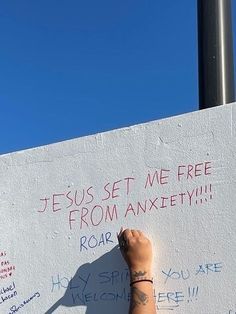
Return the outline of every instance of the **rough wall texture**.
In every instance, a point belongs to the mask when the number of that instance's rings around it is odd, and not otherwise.
[[[0,266],[0,313],[6,314],[21,313],[50,313],[113,314],[128,313],[129,295],[129,276],[127,268],[121,257],[117,245],[116,234],[121,226],[142,229],[152,240],[155,254],[154,271],[156,305],[160,313],[236,314],[236,139],[236,105],[228,105],[118,130],[1,156],[0,161],[0,213],[1,217]]]

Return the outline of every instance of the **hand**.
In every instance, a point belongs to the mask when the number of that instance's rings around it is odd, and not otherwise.
[[[149,277],[151,276],[152,258],[152,246],[150,241],[141,231],[137,230],[133,230],[127,229],[123,231],[123,227],[118,235],[118,239],[122,255],[124,258],[131,272],[133,278],[133,274],[140,275],[140,276],[145,273],[146,274],[142,276]]]

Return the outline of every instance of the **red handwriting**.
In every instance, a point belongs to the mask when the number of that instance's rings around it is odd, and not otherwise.
[[[9,260],[6,259],[7,254],[6,251],[0,251],[0,280],[2,280],[8,278],[12,276],[13,271],[15,271],[15,266],[10,264]]]
[[[118,219],[117,207],[115,204],[112,206],[108,206],[103,207],[99,205],[96,205],[89,209],[84,207],[80,210],[71,210],[69,213],[69,223],[70,229],[72,229],[74,225],[79,223],[80,229],[83,229],[84,227],[97,226],[101,224],[103,222],[110,222]]]
[[[204,193],[200,194],[198,193],[199,189],[203,191],[203,187],[198,187],[193,189],[178,193],[170,195],[163,195],[153,198],[146,199],[141,201],[133,202],[129,203],[126,209],[124,217],[126,217],[129,215],[138,216],[142,213],[146,213],[155,210],[161,209],[165,209],[177,206],[191,206],[195,205],[199,203],[202,204],[209,201],[213,199],[212,190],[212,184],[204,187]]]
[[[154,183],[161,185],[168,184],[169,174],[170,170],[164,169],[160,169],[160,171],[156,170],[153,174],[148,173],[145,184],[145,190],[148,186],[152,187]]]
[[[211,162],[204,162],[195,164],[182,165],[178,166],[178,172],[177,177],[178,175],[178,181],[193,179],[200,176],[206,176],[211,174],[211,170],[212,166],[211,167]]]
[[[179,165],[173,170],[160,168],[152,171],[148,171],[145,176],[139,178],[139,185],[146,191],[151,189],[153,195],[139,200],[131,198],[131,203],[123,202],[124,199],[129,199],[137,183],[138,179],[131,176],[107,182],[98,189],[92,185],[73,190],[66,191],[62,191],[48,195],[40,199],[41,205],[37,212],[42,213],[46,213],[50,212],[56,214],[66,210],[68,213],[68,224],[70,229],[78,228],[80,229],[99,226],[100,224],[113,222],[117,220],[121,217],[125,218],[131,215],[138,216],[143,213],[180,206],[187,206],[200,205],[210,201],[213,197],[212,185],[208,184],[196,186],[191,188],[188,182],[188,189],[184,190],[182,182],[187,182],[192,181],[195,186],[199,177],[205,177],[211,175],[213,167],[211,161],[205,161],[196,163],[183,165]],[[176,192],[169,195],[163,190],[170,183],[176,183]],[[177,188],[181,183],[181,191],[177,192]],[[118,202],[120,198],[123,198],[122,202]],[[158,185],[160,189],[155,189]]]
[[[134,201],[127,204],[127,206],[119,206],[118,204],[108,205],[98,205],[83,207],[79,209],[74,209],[69,211],[68,218],[69,227],[71,230],[75,228],[83,229],[86,228],[95,227],[105,223],[109,223],[113,221],[117,221],[121,217],[125,218],[130,216],[138,216],[144,214],[150,214],[158,210],[162,210],[174,207],[187,206],[193,206],[199,203],[200,204],[211,201],[213,197],[212,192],[212,184],[204,186],[196,187],[194,189],[188,190],[174,194],[167,195],[159,195],[155,197],[142,200]],[[202,194],[198,193],[202,190]]]
[[[37,211],[40,212],[44,212],[47,210],[52,210],[52,212],[56,212],[61,210],[64,208],[69,208],[74,205],[79,207],[79,206],[88,204],[92,202],[94,198],[94,190],[93,186],[88,187],[88,188],[80,190],[70,191],[63,193],[56,193],[51,196],[52,197],[46,197],[39,200],[43,203],[41,208]]]
[[[89,186],[80,190],[70,191],[62,193],[53,193],[51,197],[46,196],[46,197],[40,199],[42,206],[37,211],[42,213],[50,209],[52,212],[56,212],[72,207],[81,207],[91,203],[95,200],[95,190],[93,186]],[[129,195],[131,191],[132,185],[133,180],[134,182],[134,177],[126,177],[124,179],[112,182],[109,182],[104,185],[102,189],[102,196],[100,201],[105,201],[116,198],[121,197],[125,195]]]
[[[1,261],[0,264],[2,267],[5,266],[9,265],[10,264],[8,260],[4,260],[6,261]]]
[[[183,181],[187,181],[193,179],[197,178],[195,177],[206,176],[211,175],[212,164],[208,161],[199,163],[194,164],[180,165],[177,168],[177,174],[176,172],[177,180],[178,182]],[[156,170],[152,173],[149,172],[146,178],[144,187],[146,188],[151,187],[158,185],[165,185],[171,182],[170,181],[171,170],[167,169],[159,169],[161,170]],[[175,178],[175,173],[174,176]],[[173,177],[172,180],[173,182]]]
[[[119,191],[121,190],[123,184],[124,184],[125,190],[125,194],[128,195],[129,195],[131,187],[131,182],[133,182],[134,178],[132,177],[128,177],[121,180],[116,181],[112,183],[110,183],[110,182],[105,185],[103,189],[106,191],[104,196],[106,197],[102,198],[102,201],[110,199],[113,199],[118,197],[121,196]]]
[[[0,269],[0,277],[1,281],[3,279],[5,279],[12,276],[12,272],[15,271],[15,266],[10,266]]]

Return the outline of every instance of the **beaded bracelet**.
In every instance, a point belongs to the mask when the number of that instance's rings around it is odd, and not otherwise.
[[[130,287],[134,284],[140,282],[149,282],[153,284],[153,280],[149,279],[140,279],[142,280],[137,280],[130,283]]]

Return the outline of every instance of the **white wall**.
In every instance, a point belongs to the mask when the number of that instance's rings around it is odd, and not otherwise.
[[[1,219],[0,262],[0,313],[56,313],[117,314],[128,312],[129,287],[128,271],[117,247],[116,234],[121,226],[141,229],[152,239],[155,255],[154,272],[156,304],[160,313],[236,314],[236,308],[236,144],[236,110],[233,104],[176,117],[82,138],[1,156],[0,161],[0,215]]]

